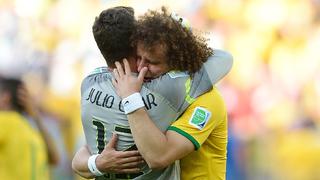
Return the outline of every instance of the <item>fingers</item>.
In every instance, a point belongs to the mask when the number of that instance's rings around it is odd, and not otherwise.
[[[142,82],[143,82],[145,76],[148,70],[148,68],[147,67],[143,67],[139,73],[138,78],[139,81]]]
[[[139,73],[143,67],[147,67],[145,66],[146,64],[144,59],[138,59],[137,61],[138,69],[137,69]]]
[[[121,64],[117,61],[116,60],[115,64],[120,77],[122,77],[124,74],[123,68],[122,68]]]
[[[131,163],[123,164],[119,166],[118,167],[119,171],[120,170],[123,169],[121,170],[136,169],[140,169],[141,164],[142,166],[143,161],[139,162],[135,162]]]
[[[128,168],[124,169],[120,169],[114,171],[117,171],[114,173],[136,173],[141,172],[140,168]]]
[[[140,156],[136,156],[134,157],[122,158],[119,162],[122,166],[123,167],[131,167],[136,166],[143,163],[144,161],[142,157]]]
[[[140,71],[142,67],[142,59],[141,58],[137,58],[136,64],[138,72],[140,72]]]
[[[115,80],[117,81],[121,78],[120,77],[119,73],[117,69],[114,69],[113,71]]]
[[[114,72],[117,77],[116,79],[118,80],[119,77],[121,77],[126,74],[130,75],[131,73],[131,69],[128,61],[126,60],[128,59],[124,59],[123,61],[124,65],[124,71],[121,64],[117,61],[115,62],[116,68],[114,71]]]
[[[117,167],[118,170],[122,170],[135,169],[139,170],[141,165],[146,162],[142,159],[141,155],[136,157],[124,158],[119,161],[119,165]]]
[[[119,158],[125,158],[137,156],[141,156],[138,151],[119,151]]]
[[[131,70],[129,65],[129,61],[128,63],[127,59],[124,59],[123,61],[125,69],[125,74],[131,75]]]
[[[112,78],[112,82],[113,86],[117,89],[117,84],[116,79]]]
[[[105,172],[126,173],[130,173],[139,172],[142,170],[138,167],[144,163],[144,161],[140,154],[136,151],[124,151],[126,152],[120,151],[116,151],[115,149],[105,148],[103,152],[97,157],[96,162],[98,168]],[[110,147],[115,145],[116,138],[115,133],[107,146]]]
[[[115,149],[115,147],[117,143],[117,136],[114,132],[112,135],[112,137],[108,143],[105,147],[105,150],[107,148],[111,149]]]

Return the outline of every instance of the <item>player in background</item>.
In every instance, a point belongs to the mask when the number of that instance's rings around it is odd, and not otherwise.
[[[44,126],[38,110],[32,102],[32,99],[22,82],[18,79],[0,77],[0,145],[0,179],[49,179],[49,165],[57,165],[59,158],[56,147]],[[32,118],[35,122],[37,126],[35,130],[28,121],[28,118]]]

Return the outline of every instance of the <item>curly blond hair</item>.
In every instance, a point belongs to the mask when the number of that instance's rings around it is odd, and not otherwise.
[[[200,69],[203,63],[213,54],[213,50],[207,45],[205,38],[195,35],[191,32],[190,28],[184,27],[181,23],[170,16],[166,8],[162,6],[161,12],[150,10],[142,16],[139,19],[137,23],[137,29],[133,37],[133,45],[136,46],[138,42],[143,44],[144,47],[150,47],[150,50],[160,44],[164,46],[166,50],[166,59],[170,70],[186,71],[191,75]]]

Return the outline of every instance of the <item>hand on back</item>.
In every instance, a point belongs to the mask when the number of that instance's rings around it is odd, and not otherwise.
[[[116,145],[117,140],[117,136],[118,135],[114,134],[113,135],[109,142],[105,147],[105,148],[97,158],[96,161],[96,165],[98,169],[102,172],[115,173],[135,173],[140,172],[139,164],[140,166],[144,161],[138,151],[116,151],[115,147]]]

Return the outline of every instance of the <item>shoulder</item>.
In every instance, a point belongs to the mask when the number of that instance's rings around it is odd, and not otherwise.
[[[225,51],[220,49],[214,49],[214,55],[213,56],[219,57],[223,57],[227,59],[233,59],[233,57],[230,52]]]
[[[8,134],[5,132],[9,132],[14,131],[17,129],[19,129],[20,133],[27,131],[30,127],[28,122],[27,121],[23,116],[18,113],[14,111],[3,111],[1,112],[0,113],[0,126],[5,128],[1,130],[0,135],[2,138],[6,133],[6,137]]]
[[[112,75],[109,71],[107,67],[103,66],[105,67],[100,67],[96,68],[87,75],[85,77],[82,81],[81,84],[81,89],[82,91],[90,87],[94,84],[100,83],[106,81],[108,81],[112,79]]]
[[[170,101],[174,104],[180,104],[182,99],[184,99],[186,90],[185,89],[187,80],[191,77],[187,74],[188,73],[175,71],[171,71],[151,81],[143,84],[145,88],[157,93],[164,97]]]
[[[108,72],[108,67],[104,66],[100,67],[98,67],[96,68],[87,75],[89,76],[97,74],[104,73]]]
[[[222,96],[219,91],[216,87],[213,87],[213,89],[206,93],[198,97],[195,101],[193,105],[202,104],[205,106],[213,106],[224,105],[224,101]]]
[[[14,111],[0,111],[0,119],[1,123],[7,123],[9,124],[19,122],[24,119],[23,118],[19,113],[18,113]]]
[[[214,84],[216,83],[229,73],[233,65],[233,58],[231,54],[225,51],[216,49],[215,48],[214,53],[204,64],[204,67],[207,72],[212,83]]]
[[[103,67],[99,67],[94,69],[94,70],[87,74],[83,80],[84,81],[89,80],[87,79],[92,79],[98,76],[105,75],[103,74],[108,74],[112,75],[111,74],[108,69],[108,67],[104,66]]]
[[[216,117],[221,117],[225,116],[226,113],[226,109],[224,100],[222,96],[216,87],[212,87],[214,88],[207,93],[206,93],[198,97],[195,101],[187,110],[192,111],[192,112],[198,107],[204,108],[211,112]]]

